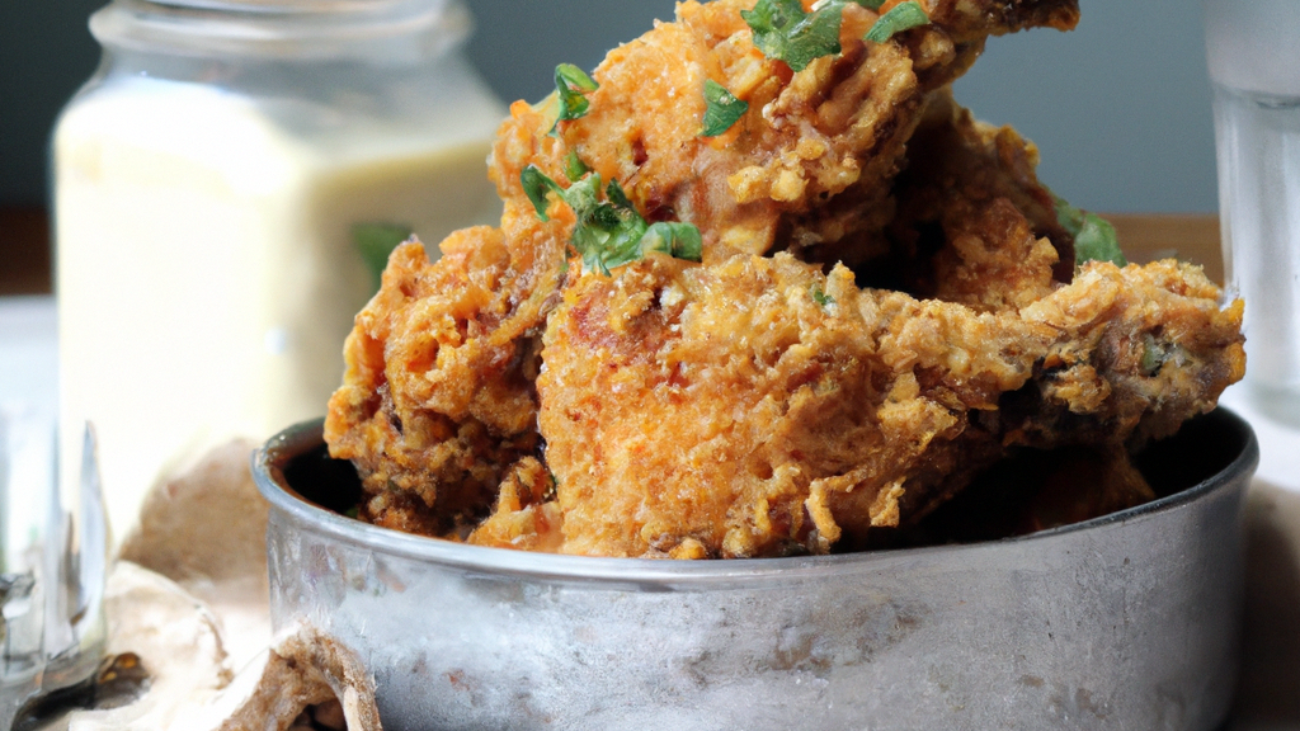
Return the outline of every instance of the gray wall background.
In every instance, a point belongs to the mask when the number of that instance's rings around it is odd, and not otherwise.
[[[958,98],[984,120],[1014,126],[1039,145],[1042,156],[1040,177],[1060,194],[1086,209],[1118,212],[1213,212],[1217,207],[1210,94],[1203,56],[1201,3],[1194,0],[1081,0],[1083,19],[1078,29],[1066,35],[1046,29],[990,40],[984,57],[956,87]],[[99,51],[86,28],[86,18],[104,0],[0,0],[0,205],[42,205],[45,199],[45,150],[48,133],[59,107],[94,70]],[[554,65],[567,61],[591,69],[607,48],[641,34],[655,18],[672,19],[672,0],[467,0],[478,20],[478,29],[468,48],[469,57],[503,98],[536,100],[549,92]]]

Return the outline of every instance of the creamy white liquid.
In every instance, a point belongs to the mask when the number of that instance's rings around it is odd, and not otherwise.
[[[308,146],[272,123],[249,101],[199,86],[144,79],[76,101],[61,119],[55,137],[56,280],[60,314],[61,404],[60,463],[65,495],[79,459],[81,423],[94,421],[100,440],[102,476],[111,519],[119,539],[134,522],[144,493],[174,467],[237,435],[262,439],[292,423],[322,415],[330,393],[342,380],[341,348],[353,318],[371,293],[372,281],[352,238],[354,224],[381,222],[410,226],[431,248],[450,230],[497,219],[500,205],[484,172],[489,137],[502,112],[491,100],[459,111],[458,123],[439,136],[405,140],[362,129],[346,144]]]

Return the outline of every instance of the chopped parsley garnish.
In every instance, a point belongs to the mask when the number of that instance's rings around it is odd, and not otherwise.
[[[1142,374],[1149,377],[1153,376],[1159,371],[1166,359],[1167,355],[1165,349],[1160,346],[1150,334],[1146,334],[1143,339],[1144,343],[1143,350],[1139,366]]]
[[[1090,261],[1106,261],[1122,267],[1128,263],[1119,245],[1117,235],[1112,225],[1094,213],[1086,212],[1073,206],[1058,196],[1053,196],[1058,223],[1074,237],[1076,267]]]
[[[558,112],[556,121],[549,133],[553,136],[557,134],[559,122],[581,118],[587,114],[590,104],[585,95],[594,91],[600,87],[591,77],[579,68],[571,64],[560,64],[556,67],[555,78],[557,90]]]
[[[658,222],[649,226],[641,241],[641,250],[645,252],[654,251],[664,253],[680,259],[698,262],[702,257],[702,239],[698,228],[692,224],[676,222]]]
[[[570,243],[582,259],[584,272],[598,271],[608,276],[611,269],[641,259],[647,252],[658,251],[682,259],[700,261],[702,253],[702,241],[698,229],[692,224],[663,222],[650,225],[636,210],[617,181],[611,181],[603,191],[605,200],[600,200],[601,180],[599,173],[591,173],[565,189],[531,164],[521,172],[521,183],[541,220],[549,220],[546,211],[549,193],[557,194],[573,211],[577,219]]]
[[[844,0],[831,0],[808,13],[804,12],[800,0],[760,0],[751,11],[742,10],[741,15],[753,32],[753,43],[769,58],[782,60],[795,71],[802,71],[813,59],[839,53],[841,49],[839,38]]]
[[[912,28],[929,24],[930,20],[923,8],[914,0],[897,5],[878,19],[864,36],[864,40],[876,43],[885,43],[895,34]],[[875,8],[879,8],[881,3],[877,3]]]
[[[543,493],[542,499],[545,503],[557,499],[558,485],[558,481],[554,473],[549,468],[547,469],[548,481]]]
[[[620,185],[616,180],[611,180],[606,189],[606,194],[609,201],[619,208],[632,210],[635,213],[635,208]],[[599,178],[595,182],[595,187],[599,187]]]
[[[576,150],[571,150],[566,158],[566,162],[565,173],[570,182],[575,182],[581,179],[590,170],[579,157]]]
[[[839,37],[844,7],[850,1],[872,10],[879,10],[886,0],[825,0],[815,5],[811,12],[804,12],[800,0],[759,0],[752,11],[741,10],[741,15],[753,32],[753,42],[767,57],[784,61],[795,71],[802,71],[813,59],[840,53]],[[923,7],[913,0],[896,6],[879,18],[862,40],[883,44],[897,33],[931,23]]]
[[[382,275],[392,251],[412,235],[412,229],[407,226],[383,223],[360,223],[352,226],[352,235],[354,243],[372,277],[374,291],[378,291],[381,285]]]
[[[521,172],[520,178],[523,190],[532,203],[540,220],[545,222],[550,220],[546,212],[548,206],[547,195],[548,190],[555,192],[563,198],[565,194],[565,190],[543,173],[534,165],[530,165]]]
[[[1092,260],[1107,261],[1121,267],[1126,266],[1128,262],[1119,246],[1116,233],[1112,225],[1097,215],[1089,213],[1085,217],[1085,223],[1075,238],[1076,263],[1081,263]]]
[[[563,197],[573,209],[578,219],[573,231],[571,242],[582,258],[585,272],[598,271],[609,276],[610,269],[627,264],[642,258],[640,242],[649,225],[629,203],[616,181],[611,181],[605,190],[606,202],[599,201],[601,177],[594,173],[571,186]]]
[[[707,105],[703,122],[703,129],[698,136],[705,137],[713,137],[723,134],[735,124],[748,110],[749,104],[735,96],[719,83],[709,79],[704,82],[704,95]]]
[[[824,308],[835,303],[834,298],[824,292],[820,286],[812,286],[810,293],[812,297],[817,304]]]

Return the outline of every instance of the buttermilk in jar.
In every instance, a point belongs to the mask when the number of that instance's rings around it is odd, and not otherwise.
[[[85,421],[95,424],[110,520],[120,531],[130,526],[149,487],[217,445],[239,437],[261,440],[291,423],[319,416],[342,374],[341,348],[355,314],[372,294],[387,251],[411,232],[432,245],[453,229],[498,220],[501,206],[485,173],[490,138],[506,110],[465,61],[459,49],[469,30],[469,15],[455,0],[116,0],[93,16],[89,26],[103,47],[102,66],[64,109],[53,135],[52,164],[60,360],[60,467],[66,496],[77,473]]]

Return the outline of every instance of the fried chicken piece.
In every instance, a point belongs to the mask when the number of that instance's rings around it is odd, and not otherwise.
[[[1221,292],[1198,267],[1168,260],[1121,269],[1109,263],[1091,262],[1084,265],[1071,284],[1018,311],[1020,322],[1053,328],[1057,335],[1035,361],[1033,378],[1022,388],[1002,394],[995,409],[974,411],[960,439],[935,444],[911,482],[926,489],[912,489],[899,500],[904,523],[914,523],[967,486],[972,475],[994,464],[1011,450],[1026,447],[1045,450],[1077,444],[1139,451],[1151,441],[1171,436],[1190,417],[1213,410],[1223,389],[1242,378],[1246,368],[1241,329],[1243,305],[1240,299],[1220,308]]]
[[[1132,447],[1173,435],[1189,417],[1212,410],[1224,388],[1242,379],[1245,371],[1244,337],[1241,331],[1244,303],[1238,299],[1220,308],[1221,291],[1195,265],[1165,260],[1141,266],[1129,265],[1121,269],[1109,263],[1089,262],[1070,285],[1020,311],[1023,320],[1052,327],[1062,334],[1037,364],[1036,391],[1017,394],[1030,403],[1004,403],[1010,438],[1021,444],[1045,448],[1065,443],[1104,444],[1126,439]]]
[[[887,230],[893,250],[885,260],[860,271],[869,285],[903,289],[920,297],[935,297],[984,309],[1019,308],[1049,295],[1057,283],[1070,283],[1075,269],[1073,238],[1058,222],[1052,193],[1037,180],[1038,150],[1010,127],[997,128],[974,120],[969,111],[956,104],[947,90],[930,96],[925,117],[909,145],[907,168],[896,180],[893,191],[899,211]]]
[[[558,552],[563,542],[561,528],[563,517],[554,498],[554,482],[546,467],[537,458],[525,457],[515,464],[500,486],[492,514],[475,528],[466,541],[471,544],[543,552]]]
[[[417,245],[408,245],[394,254],[380,292],[361,314],[347,343],[344,385],[331,399],[325,432],[333,456],[355,461],[369,496],[362,514],[374,522],[414,532],[459,534],[490,505],[511,467],[537,448],[533,375],[538,367],[538,341],[574,222],[570,211],[556,204],[549,222],[539,222],[520,186],[519,173],[531,163],[559,180],[572,150],[606,179],[620,179],[647,218],[695,220],[706,238],[705,258],[718,261],[734,250],[761,251],[771,248],[781,215],[812,211],[825,199],[852,188],[871,200],[885,199],[907,137],[918,120],[923,94],[963,72],[988,35],[1036,25],[1071,27],[1077,20],[1076,0],[933,0],[926,5],[935,22],[878,45],[859,40],[878,14],[849,3],[842,26],[844,54],[818,59],[799,74],[759,53],[739,12],[754,1],[722,0],[711,4],[683,3],[677,23],[669,23],[614,51],[595,73],[602,85],[592,96],[589,116],[560,125],[558,138],[547,135],[554,121],[545,109],[517,103],[499,132],[489,171],[507,203],[501,229],[478,228],[454,234],[442,244],[443,259],[430,265]],[[751,103],[751,113],[719,139],[698,138],[705,78],[717,78]],[[887,220],[857,206],[864,229]]]
[[[1076,0],[930,0],[924,4],[934,22],[877,45],[858,40],[878,14],[853,3],[844,12],[841,55],[817,59],[799,73],[760,54],[738,12],[753,0],[679,5],[678,19],[614,51],[597,70],[589,115],[553,128],[552,110],[516,102],[500,130],[489,169],[506,204],[501,226],[453,233],[434,264],[415,243],[395,251],[380,292],[361,314],[346,347],[346,381],[331,401],[325,432],[333,455],[354,460],[367,494],[361,516],[382,525],[490,545],[585,554],[676,557],[760,556],[852,545],[874,528],[917,520],[1012,448],[1135,442],[1168,433],[1190,415],[1211,408],[1221,389],[1241,375],[1240,305],[1219,311],[1216,290],[1197,271],[1171,264],[1124,268],[1091,263],[1074,276],[1072,241],[1055,222],[1049,194],[1033,178],[1034,149],[1012,131],[981,127],[952,103],[945,86],[973,62],[987,36],[1033,25],[1073,26]],[[562,271],[575,220],[567,206],[554,202],[541,222],[519,182],[528,164],[562,182],[571,152],[606,180],[619,180],[646,219],[692,221],[704,236],[703,266],[658,256],[615,270],[613,278]],[[751,105],[746,115],[720,138],[698,138],[705,78],[719,81]],[[896,277],[905,293],[857,289],[853,275]]]
[[[564,244],[573,221],[560,215],[548,223],[539,222],[531,210],[517,211],[507,205],[503,229],[480,227],[456,232],[441,244],[442,258],[431,264],[421,243],[410,241],[392,252],[379,292],[358,315],[345,347],[346,368],[343,385],[330,400],[324,432],[333,457],[354,460],[368,496],[362,515],[374,523],[434,536],[470,526],[491,507],[504,474],[518,459],[534,453],[538,444],[534,426],[537,408],[533,385],[539,365],[539,338],[548,300],[559,288]]]
[[[784,61],[769,59],[757,48],[740,11],[752,8],[755,0],[721,0],[705,4],[681,2],[676,23],[663,23],[640,38],[613,50],[593,74],[601,87],[588,95],[591,110],[581,119],[560,122],[553,138],[553,108],[516,102],[500,135],[510,143],[498,146],[490,164],[502,198],[524,200],[518,174],[530,163],[560,181],[571,151],[606,180],[617,180],[648,220],[680,220],[696,224],[705,238],[705,261],[718,261],[737,252],[759,254],[775,249],[831,249],[801,257],[830,263],[866,259],[880,248],[879,231],[893,216],[889,191],[910,137],[922,115],[926,94],[941,88],[964,72],[980,51],[987,36],[1037,26],[1071,29],[1078,19],[1077,0],[928,0],[923,3],[933,22],[878,44],[863,42],[862,36],[897,0],[888,1],[878,12],[849,2],[843,12],[840,55],[820,57],[795,74]],[[715,138],[698,137],[706,107],[702,85],[710,78],[750,105],[747,113],[727,132]]]
[[[1121,270],[1109,264],[1089,263],[1072,284],[1019,311],[982,312],[958,303],[916,299],[901,293],[857,289],[847,268],[837,267],[828,274],[782,253],[773,258],[739,256],[708,267],[655,256],[605,277],[582,277],[549,320],[538,386],[547,463],[555,475],[567,553],[620,556],[665,555],[773,556],[796,550],[823,553],[843,537],[851,544],[873,528],[917,519],[1014,445],[1045,447],[1082,443],[1116,445],[1166,433],[1170,426],[1212,407],[1219,392],[1242,374],[1239,304],[1221,312],[1215,288],[1194,268],[1167,262]],[[1153,368],[1150,346],[1169,357]]]
[[[900,481],[931,439],[950,432],[958,422],[946,407],[920,398],[917,379],[891,379],[891,368],[874,354],[877,333],[863,319],[850,272],[838,267],[829,278],[781,253],[773,259],[740,256],[709,268],[657,256],[619,270],[612,279],[588,275],[566,293],[565,302],[551,317],[542,354],[547,366],[537,382],[542,405],[538,423],[547,440],[546,460],[556,476],[568,553],[617,556],[670,555],[703,547],[709,555],[754,556],[828,547],[838,537],[825,505],[827,491],[858,486],[831,484],[865,463],[876,478],[860,489],[872,499],[865,518],[889,524],[897,521],[897,496],[886,487],[891,475]],[[1008,363],[1000,359],[983,368],[1006,388],[1019,387],[1031,374],[1032,360]],[[873,316],[900,323],[914,301],[896,294]],[[823,503],[805,515],[815,482]]]

